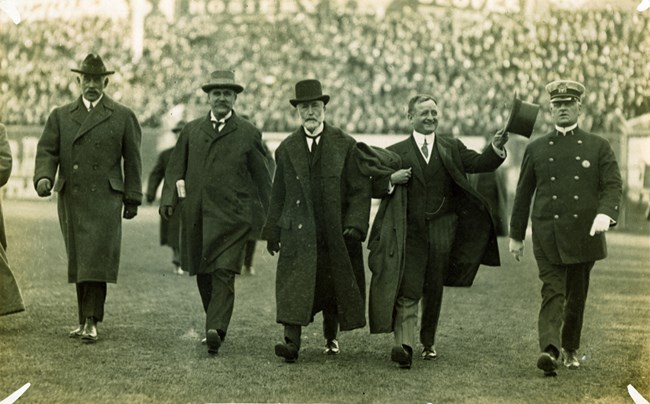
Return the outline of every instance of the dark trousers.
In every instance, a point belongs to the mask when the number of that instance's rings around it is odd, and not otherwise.
[[[78,312],[79,324],[84,324],[87,317],[93,317],[96,322],[100,322],[103,321],[104,313],[104,308],[107,292],[107,286],[106,282],[80,282],[75,284],[78,304]]]
[[[235,272],[227,269],[219,268],[211,273],[197,274],[197,284],[206,315],[206,324],[205,328],[206,332],[211,329],[217,330],[222,340],[225,338],[230,320],[233,312],[235,295]]]
[[[248,268],[252,266],[254,254],[256,246],[256,240],[248,240],[245,245],[244,256],[244,266]]]
[[[535,256],[539,271],[539,277],[543,284],[541,291],[542,302],[538,320],[538,329],[540,349],[544,351],[552,347],[559,352],[560,347],[570,350],[577,350],[580,346],[580,341],[583,317],[589,284],[590,272],[594,265],[594,262],[576,264],[560,265],[550,263],[541,252],[536,252]]]
[[[332,311],[331,309],[324,309],[322,313],[323,315],[323,334],[326,340],[331,340],[336,339],[339,324],[336,310]],[[302,325],[296,325],[284,324],[284,337],[286,343],[293,342],[300,350],[301,342],[301,337]]]

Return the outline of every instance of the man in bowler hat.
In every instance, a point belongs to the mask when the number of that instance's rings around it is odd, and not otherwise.
[[[271,177],[268,169],[260,132],[253,124],[237,115],[233,109],[238,95],[245,88],[235,82],[234,72],[229,70],[212,71],[207,83],[200,88],[206,93],[210,110],[207,114],[188,123],[181,132],[167,167],[161,202],[160,213],[165,220],[171,218],[182,198],[181,261],[186,271],[197,276],[197,284],[206,315],[205,330],[208,353],[216,355],[227,333],[233,310],[235,294],[235,275],[240,273],[246,242],[252,230],[252,210],[259,202],[266,211],[271,189]]]
[[[68,334],[85,342],[94,342],[98,338],[97,323],[103,321],[107,283],[117,283],[120,256],[122,219],[133,219],[142,200],[140,143],[141,131],[137,118],[132,110],[112,99],[104,92],[114,71],[109,71],[98,54],[89,54],[78,69],[72,69],[81,88],[81,97],[68,104],[54,109],[49,116],[37,147],[35,163],[34,185],[39,196],[46,197],[58,191],[58,214],[68,259],[68,281],[76,285],[79,326]]]
[[[550,108],[555,124],[552,131],[528,144],[524,154],[511,216],[509,250],[518,262],[524,254],[524,242],[529,216],[532,220],[532,234],[533,250],[542,283],[542,302],[538,320],[538,330],[540,353],[536,365],[547,375],[555,375],[559,360],[562,356],[564,367],[576,370],[580,365],[577,353],[580,345],[582,323],[591,270],[596,260],[604,259],[607,255],[605,233],[617,221],[622,190],[622,181],[618,165],[612,148],[604,138],[584,131],[577,125],[581,109],[581,98],[586,89],[581,83],[569,80],[559,80],[547,84],[546,89],[550,96]]]
[[[170,247],[172,251],[173,274],[182,275],[185,273],[181,267],[180,254],[180,211],[176,210],[169,220],[161,218],[160,223],[160,245],[165,245]],[[150,204],[155,201],[158,187],[164,179],[165,172],[174,147],[170,147],[160,152],[156,162],[149,176],[147,184],[146,200]],[[172,128],[172,132],[177,136],[181,132],[186,122],[181,120]]]
[[[413,129],[408,138],[386,148],[401,158],[401,167],[390,174],[373,178],[373,197],[383,198],[382,204],[388,204],[406,192],[405,200],[397,218],[388,218],[379,213],[393,210],[381,208],[374,221],[368,245],[373,256],[368,263],[392,262],[388,256],[374,259],[375,255],[390,254],[397,248],[402,250],[403,260],[385,270],[396,272],[395,281],[387,284],[375,282],[371,285],[371,332],[394,332],[395,343],[391,351],[391,359],[404,369],[411,368],[417,336],[418,311],[420,303],[422,307],[419,341],[422,347],[420,355],[423,360],[432,360],[438,356],[434,344],[442,302],[443,286],[471,286],[480,264],[496,266],[500,264],[494,224],[487,201],[470,185],[466,174],[493,171],[502,164],[506,156],[505,147],[509,134],[503,130],[497,132],[481,153],[468,149],[459,139],[435,133],[438,123],[438,102],[432,95],[420,94],[410,98],[407,115]],[[375,244],[383,242],[378,238],[389,219],[401,225],[396,231],[406,235],[399,245],[379,252],[373,251]],[[372,275],[386,275],[371,266]],[[391,297],[375,301],[373,297],[378,295]]]
[[[289,101],[296,109],[301,122],[300,127],[283,140],[276,151],[276,170],[268,215],[262,234],[271,255],[279,252],[276,277],[276,294],[277,322],[284,326],[284,341],[275,345],[275,354],[288,362],[295,362],[300,352],[302,327],[312,323],[314,315],[322,311],[326,354],[338,354],[340,350],[337,338],[337,330],[351,330],[365,326],[365,280],[361,243],[367,232],[370,208],[370,181],[360,173],[355,159],[356,141],[342,130],[325,122],[325,110],[330,97],[323,93],[321,84],[317,79],[300,80],[295,86],[295,98]]]

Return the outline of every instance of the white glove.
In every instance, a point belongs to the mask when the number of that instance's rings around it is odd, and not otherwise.
[[[591,227],[590,232],[589,231],[590,236],[608,231],[609,228],[612,221],[610,217],[604,214],[600,213],[595,218]]]
[[[514,256],[515,260],[519,262],[523,256],[524,252],[524,242],[522,239],[521,241],[510,238],[509,245],[509,252]]]

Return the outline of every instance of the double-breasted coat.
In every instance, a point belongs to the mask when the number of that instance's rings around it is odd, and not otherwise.
[[[218,268],[240,273],[243,257],[243,250],[252,228],[253,210],[257,201],[267,210],[271,189],[271,176],[268,169],[260,131],[248,121],[237,116],[233,111],[232,117],[227,120],[222,130],[218,132],[213,128],[209,113],[188,123],[182,130],[172,153],[166,172],[161,205],[176,207],[179,202],[176,184],[181,179],[185,181],[186,197],[182,202],[181,227],[181,260],[184,269],[192,275],[211,272]]]
[[[392,332],[394,307],[404,272],[404,257],[407,234],[420,235],[409,239],[421,241],[411,247],[416,254],[410,258],[415,270],[424,270],[428,251],[426,234],[425,195],[409,191],[414,181],[424,184],[424,174],[417,157],[418,150],[413,138],[408,138],[386,148],[401,158],[401,168],[412,168],[413,176],[402,192],[388,193],[388,176],[376,178],[373,182],[373,197],[384,197],[373,224],[368,243],[370,251],[368,260],[373,277],[371,284],[369,314],[372,333]],[[494,221],[486,200],[471,186],[466,174],[487,171],[496,169],[504,160],[493,151],[491,144],[481,153],[469,149],[458,139],[436,135],[434,146],[438,151],[443,165],[460,191],[454,198],[455,203],[454,210],[458,217],[456,232],[450,256],[450,262],[444,282],[446,286],[471,286],[480,265],[499,266],[500,262]],[[394,241],[400,245],[391,246]]]
[[[68,279],[70,283],[92,281],[113,283],[117,281],[120,257],[122,213],[123,204],[140,205],[142,198],[140,142],[141,144],[141,129],[133,111],[105,94],[91,112],[87,111],[80,96],[76,101],[54,109],[48,119],[37,147],[35,164],[34,187],[42,177],[54,182],[53,192],[58,192],[58,215],[68,257]]]
[[[310,166],[303,128],[299,128],[285,139],[276,150],[276,169],[271,200],[266,222],[262,234],[264,239],[281,242],[276,277],[276,292],[277,322],[285,324],[308,325],[312,320],[317,268],[317,234],[312,187],[310,180]],[[365,326],[365,295],[363,257],[350,257],[343,236],[344,228],[354,228],[360,231],[364,239],[368,229],[370,206],[370,183],[368,177],[361,174],[356,159],[356,141],[340,129],[325,123],[318,148],[320,148],[322,211],[323,222],[327,224],[325,231],[325,241],[329,251],[330,263],[339,320],[340,330],[349,330]]]
[[[588,235],[594,219],[598,213],[605,214],[614,220],[618,219],[620,201],[622,194],[622,180],[614,152],[606,139],[578,128],[564,136],[553,131],[529,143],[524,153],[511,217],[510,238],[524,241],[529,215],[531,219],[534,249],[540,251],[552,264],[573,264],[590,262],[605,258],[607,254],[605,234]],[[531,201],[534,197],[534,201],[531,213]]]

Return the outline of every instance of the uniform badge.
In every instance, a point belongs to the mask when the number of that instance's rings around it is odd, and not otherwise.
[[[587,168],[588,168],[592,165],[591,164],[588,160],[583,160],[582,163],[582,167]]]

